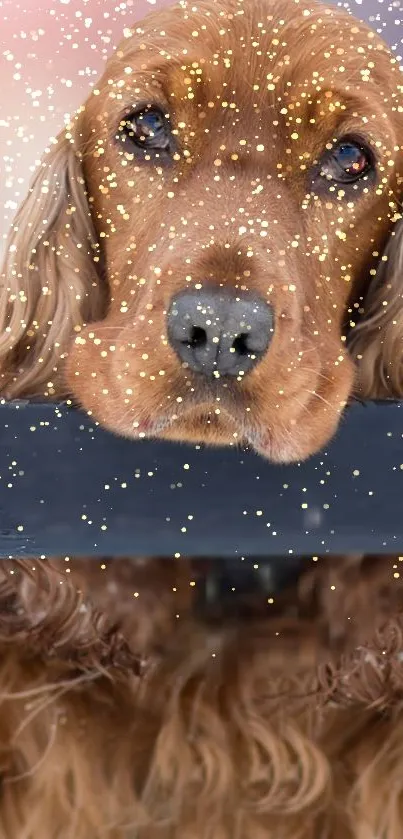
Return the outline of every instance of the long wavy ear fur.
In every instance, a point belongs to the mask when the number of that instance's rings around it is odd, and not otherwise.
[[[33,179],[28,193],[16,216],[6,244],[6,253],[1,272],[0,319],[0,392],[8,398],[60,394],[60,363],[65,354],[74,331],[78,331],[81,325],[100,318],[105,306],[106,284],[102,279],[101,256],[87,198],[80,154],[75,145],[71,124],[53,141]]]
[[[364,316],[362,321],[354,327],[349,342],[350,353],[358,362],[359,390],[363,398],[398,398],[403,396],[403,219],[400,217],[391,233],[380,261],[376,276],[370,286],[364,300]]]

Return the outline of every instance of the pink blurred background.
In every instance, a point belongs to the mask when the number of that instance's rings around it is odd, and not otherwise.
[[[31,175],[50,137],[58,133],[67,114],[74,112],[86,97],[102,71],[105,61],[121,38],[124,29],[153,9],[170,4],[170,0],[41,0],[0,0],[0,255],[5,235],[18,205],[24,196]],[[397,55],[402,55],[403,21],[403,0],[350,0],[350,9],[356,16],[366,19],[394,48]],[[349,3],[342,1],[337,4],[347,8]]]
[[[65,116],[73,112],[84,100],[102,72],[106,60],[122,37],[124,29],[153,9],[169,4],[169,0],[48,0],[0,0],[0,214],[0,253],[7,232],[18,205],[24,196],[32,173],[50,137],[55,136],[63,126]]]

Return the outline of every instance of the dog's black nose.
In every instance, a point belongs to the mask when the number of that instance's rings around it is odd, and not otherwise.
[[[179,358],[193,371],[211,377],[216,373],[225,376],[238,376],[247,373],[266,353],[273,335],[274,317],[273,309],[260,297],[244,293],[232,293],[217,289],[206,291],[183,291],[172,300],[167,319],[169,341]]]

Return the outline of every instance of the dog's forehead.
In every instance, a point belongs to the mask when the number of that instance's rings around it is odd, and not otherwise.
[[[161,104],[175,120],[176,130],[226,126],[240,132],[249,128],[254,135],[264,129],[267,119],[275,126],[304,124],[305,135],[311,124],[323,123],[326,136],[348,116],[355,117],[355,131],[359,122],[364,120],[367,134],[376,142],[389,142],[394,139],[396,121],[400,127],[402,79],[398,63],[382,40],[368,27],[338,8],[292,0],[202,0],[198,3],[183,2],[151,14],[133,28],[125,30],[125,37],[108,63],[102,78],[83,107],[87,118],[81,125],[83,136],[103,130],[110,138],[124,116],[145,102]]]
[[[380,71],[380,64],[390,66],[391,58],[387,47],[374,32],[341,10],[317,3],[301,3],[296,0],[205,0],[200,3],[183,2],[150,15],[129,31],[108,65],[108,85],[115,81],[121,86],[123,73],[125,84],[130,88],[142,74],[148,86],[165,75],[178,81],[187,79],[190,73],[196,84],[207,81],[245,91],[262,90],[262,83],[268,91],[275,91],[279,82],[284,89],[284,78],[290,88],[311,85],[325,86],[345,89],[346,84],[355,85],[365,82],[369,87]]]

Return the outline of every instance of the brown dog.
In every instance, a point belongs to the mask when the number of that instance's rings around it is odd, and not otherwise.
[[[3,273],[1,363],[3,396],[59,398],[68,394],[109,428],[124,435],[250,445],[270,459],[286,462],[309,456],[333,435],[346,402],[354,396],[401,396],[403,232],[399,209],[403,191],[403,128],[402,77],[395,59],[373,32],[338,10],[289,0],[213,0],[192,5],[186,1],[148,18],[124,40],[89,99],[49,151],[13,226]],[[3,562],[0,591],[1,839],[256,839],[400,839],[403,827],[402,604],[399,558],[348,558],[306,561],[294,587],[257,605],[249,623],[199,621],[192,609],[204,563],[130,559]]]
[[[147,435],[225,443],[248,441],[269,458],[285,462],[307,456],[328,440],[336,428],[343,406],[357,387],[364,396],[401,395],[401,306],[402,230],[399,209],[403,191],[402,112],[402,77],[397,63],[373,32],[337,11],[289,1],[232,3],[183,4],[149,17],[121,45],[89,99],[50,150],[14,223],[5,270],[1,343],[3,391],[6,395],[58,396],[68,392],[111,429],[130,436]]]

